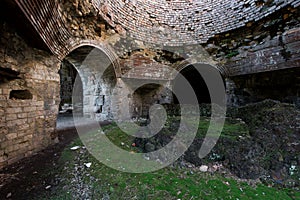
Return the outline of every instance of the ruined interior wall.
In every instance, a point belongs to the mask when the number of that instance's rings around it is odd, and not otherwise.
[[[298,95],[299,96],[298,69],[300,66],[300,54],[299,49],[300,43],[299,39],[300,33],[300,19],[299,8],[286,7],[261,20],[247,23],[246,27],[241,28],[236,30],[217,35],[209,40],[207,44],[204,45],[205,49],[209,52],[213,59],[226,69],[227,79],[227,94],[229,106],[238,106],[266,99],[274,99],[299,105]]]
[[[56,142],[57,138],[55,134],[56,120],[56,116],[58,112],[58,105],[60,100],[59,95],[60,88],[58,71],[59,69],[59,63],[56,58],[43,51],[34,49],[27,45],[19,35],[4,22],[1,22],[0,26],[0,78],[0,164],[0,168],[6,165],[14,162],[46,147]],[[11,96],[13,90],[27,90],[27,97],[15,95]]]
[[[154,84],[146,84],[141,87],[134,92],[132,96],[131,113],[131,117],[134,118],[144,117],[147,118],[149,117],[149,113],[150,107],[154,105],[155,104],[170,104],[172,101],[172,92],[162,85]],[[166,84],[167,86],[167,83],[163,83],[161,84]]]
[[[293,8],[289,7],[280,10],[273,14],[261,20],[247,23],[246,27],[219,34],[211,38],[204,46],[205,48],[210,54],[220,65],[224,65],[227,70],[228,76],[232,76],[277,70],[281,69],[299,67],[300,65],[299,39],[300,31],[300,16],[299,8]]]
[[[275,71],[239,76],[231,78],[235,84],[234,93],[237,100],[238,105],[244,105],[248,103],[254,102],[261,101],[265,99],[270,99],[277,100],[282,102],[295,104],[298,107],[300,107],[300,68],[293,68],[291,69],[287,69]]]
[[[60,106],[62,106],[65,104],[72,104],[72,93],[75,80],[77,75],[77,71],[76,70],[70,63],[66,62],[62,62],[60,70],[59,69],[61,87],[60,92],[60,97],[61,99]]]

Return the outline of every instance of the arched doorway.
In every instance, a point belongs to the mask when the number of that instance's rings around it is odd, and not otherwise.
[[[64,62],[72,64],[76,69],[78,78],[75,78],[73,90],[72,94],[73,106],[73,115],[81,115],[86,118],[90,118],[95,119],[99,121],[111,120],[113,116],[112,117],[111,101],[113,89],[116,83],[116,74],[114,65],[109,54],[104,51],[101,47],[90,46],[86,45],[87,46],[81,46],[75,49],[71,52],[65,57]],[[74,105],[77,105],[76,110]]]
[[[206,104],[210,104],[211,102],[209,91],[204,79],[200,73],[196,68],[194,65],[188,65],[179,72],[182,76],[176,76],[174,80],[173,81],[173,89],[174,93],[183,94],[185,93],[185,89],[182,83],[185,83],[187,80],[192,87],[197,97],[198,103],[188,97],[188,96],[182,100],[184,101],[179,103],[188,104],[196,104],[194,103],[200,104],[204,103]],[[175,95],[173,98],[174,104],[179,104],[178,100]]]

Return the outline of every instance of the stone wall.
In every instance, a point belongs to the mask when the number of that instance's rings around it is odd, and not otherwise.
[[[61,85],[60,90],[60,99],[61,97],[60,107],[64,105],[65,104],[72,104],[72,96],[73,88],[77,74],[77,72],[75,68],[69,63],[67,62],[63,62],[59,71],[60,77],[60,81]]]
[[[142,53],[134,53],[134,54],[129,57],[129,58],[122,60],[121,65],[122,69],[123,68],[128,70],[122,70],[126,72],[124,72],[121,77],[123,78],[136,79],[141,79],[162,80],[169,80],[173,79],[172,75],[172,71],[170,66],[162,64],[156,61],[150,57],[146,56]]]
[[[287,103],[293,104],[298,107],[300,107],[300,96],[299,98],[300,90],[300,68],[293,68],[289,69],[284,69],[276,71],[244,75],[240,76],[233,77],[232,80],[234,81],[233,90],[231,94],[233,94],[232,99],[233,101],[231,105],[244,105],[249,103],[261,101],[267,99],[271,99],[276,100]]]
[[[56,121],[56,117],[58,110],[60,85],[58,72],[59,68],[59,61],[54,57],[43,51],[32,48],[26,44],[20,36],[4,22],[1,22],[0,26],[0,120],[0,168],[32,154],[56,142],[57,138],[55,133]]]
[[[300,43],[299,38],[300,32],[300,28],[295,28],[285,32],[281,35],[276,36],[273,38],[269,37],[264,44],[257,45],[252,51],[239,50],[239,55],[231,59],[228,65],[230,75],[239,75],[256,73],[275,70],[289,68],[300,67],[300,54],[299,49]]]

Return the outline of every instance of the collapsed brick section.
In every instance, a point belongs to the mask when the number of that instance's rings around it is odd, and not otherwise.
[[[59,76],[58,74],[59,64],[56,58],[42,51],[32,48],[26,44],[19,35],[6,26],[5,23],[1,22],[0,54],[1,73],[0,86],[0,168],[32,154],[56,142],[57,138],[55,134],[56,116],[58,111],[59,97]]]
[[[221,65],[226,66],[227,72],[229,76],[233,76],[263,72],[295,67],[300,66],[299,60],[300,56],[299,50],[300,20],[299,8],[294,8],[288,7],[277,12],[259,21],[247,24],[247,26],[236,30],[217,35],[210,39],[204,46],[205,48],[215,60]]]
[[[60,4],[62,9],[61,16],[65,22],[73,36],[79,39],[92,39],[99,40],[104,39],[108,36],[115,33],[115,32],[105,21],[98,13],[96,9],[93,6],[90,0],[76,0],[68,1],[64,0],[60,2]]]

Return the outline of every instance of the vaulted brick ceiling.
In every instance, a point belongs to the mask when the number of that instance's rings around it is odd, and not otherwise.
[[[211,37],[217,34],[232,30],[244,26],[250,22],[259,20],[288,5],[295,7],[300,6],[300,0],[248,0],[244,1],[238,0],[157,0],[153,1],[147,0],[93,0],[95,6],[99,8],[101,14],[111,25],[121,32],[125,32],[135,38],[153,43],[157,43],[175,46],[185,44],[205,43]]]

